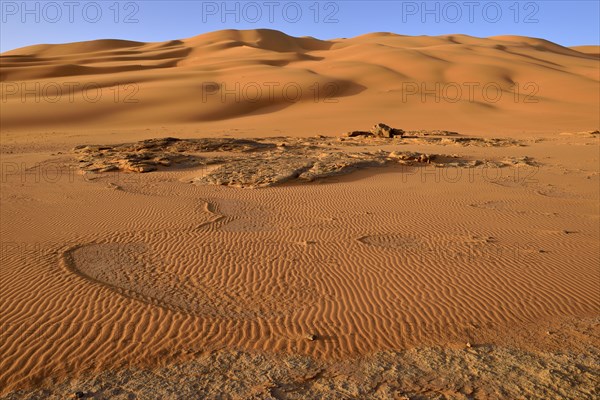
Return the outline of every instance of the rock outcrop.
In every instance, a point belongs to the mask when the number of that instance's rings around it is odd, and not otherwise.
[[[389,138],[393,138],[397,136],[402,138],[405,132],[405,131],[401,129],[393,128],[383,123],[379,123],[372,127],[370,131],[351,131],[346,134],[347,137],[370,137]]]
[[[85,173],[96,174],[114,171],[144,173],[177,166],[190,168],[210,165],[214,167],[204,168],[192,182],[199,184],[223,185],[244,188],[268,187],[290,181],[311,181],[348,173],[359,168],[381,166],[393,164],[409,165],[431,164],[436,167],[453,167],[472,168],[485,163],[479,160],[465,160],[456,155],[425,154],[417,152],[383,150],[380,146],[388,146],[393,143],[403,144],[410,143],[414,144],[498,146],[519,145],[514,141],[506,139],[455,137],[456,133],[445,131],[417,131],[420,135],[413,137],[403,137],[404,131],[392,128],[384,124],[378,124],[369,132],[355,131],[347,135],[351,138],[331,138],[320,136],[304,138],[278,137],[252,140],[227,138],[179,139],[170,137],[116,145],[88,145],[78,146],[72,151],[77,155],[80,169]],[[498,167],[513,165],[537,165],[529,157],[519,157],[496,162]],[[398,142],[388,140],[399,136],[402,140]],[[495,161],[485,160],[486,166]],[[371,146],[372,151],[364,151]]]
[[[402,137],[405,132],[401,129],[392,128],[387,125],[383,123],[377,123],[371,130],[371,132],[375,137],[393,138],[397,136]]]

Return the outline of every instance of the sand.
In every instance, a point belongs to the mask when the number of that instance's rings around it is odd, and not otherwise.
[[[191,360],[156,369],[124,369],[104,372],[91,378],[74,380],[56,385],[50,390],[43,389],[24,391],[7,396],[10,400],[27,396],[52,399],[63,399],[79,392],[84,398],[106,399],[167,398],[331,399],[441,399],[499,398],[594,398],[599,392],[594,388],[599,371],[597,360],[598,354],[590,345],[597,333],[590,335],[589,324],[597,324],[597,320],[564,324],[548,336],[560,341],[577,339],[581,344],[577,350],[586,353],[585,357],[566,352],[526,351],[496,346],[482,345],[461,349],[446,348],[419,348],[398,352],[379,352],[370,356],[340,361],[323,361],[304,356],[288,355],[270,357],[263,354],[234,351],[203,352],[194,353]]]
[[[188,398],[192,395],[233,398],[397,398],[593,398],[598,395],[600,276],[599,179],[599,62],[593,47],[570,49],[539,39],[507,36],[483,39],[465,36],[419,37],[379,34],[327,41],[289,37],[271,30],[217,32],[168,43],[109,41],[34,46],[2,54],[0,73],[4,90],[14,84],[94,82],[106,89],[117,82],[137,85],[138,103],[115,102],[108,92],[95,104],[78,95],[52,103],[43,98],[37,103],[9,96],[2,104],[1,254],[0,389],[5,398],[63,398],[78,391],[95,398],[152,398]],[[402,82],[497,82],[507,93],[514,82],[538,82],[538,103],[507,101],[424,101],[417,95],[402,103]],[[342,88],[337,102],[261,98],[256,102],[222,100],[213,94],[202,102],[202,84],[206,82],[295,82],[308,92],[310,85],[334,83]],[[348,131],[367,131],[379,121],[406,132],[400,137],[348,137]]]
[[[566,48],[541,39],[513,36],[478,38],[461,35],[411,37],[385,33],[376,33],[348,39],[324,40],[291,37],[273,30],[224,30],[186,39],[157,43],[106,40],[58,45],[37,45],[3,53],[0,77],[3,87],[3,131],[29,131],[66,130],[76,132],[109,129],[137,128],[137,132],[156,127],[176,128],[193,133],[200,127],[204,135],[243,130],[245,136],[333,134],[367,127],[380,121],[405,129],[448,129],[470,134],[500,133],[581,131],[598,128],[598,67],[597,46]],[[35,100],[35,118],[31,118],[30,104]]]

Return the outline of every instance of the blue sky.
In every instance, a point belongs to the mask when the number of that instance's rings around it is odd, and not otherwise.
[[[0,0],[0,48],[2,52],[32,44],[70,42],[106,38],[113,38],[143,41],[162,41],[189,37],[214,30],[267,28],[280,30],[294,36],[312,36],[323,39],[350,37],[370,32],[386,31],[409,35],[434,35],[460,33],[482,37],[507,34],[541,37],[566,46],[589,44],[600,44],[600,1],[518,1],[514,0],[480,1],[461,0],[457,1],[354,1],[350,0],[332,1],[301,0],[289,1],[268,0],[262,1],[164,1],[160,0],[128,1],[107,0],[85,1],[60,0],[52,1],[12,1]]]

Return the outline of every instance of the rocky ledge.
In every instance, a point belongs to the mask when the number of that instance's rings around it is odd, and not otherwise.
[[[514,141],[502,139],[489,139],[462,137],[457,132],[439,131],[417,131],[407,132],[378,123],[368,134],[351,134],[337,138],[318,136],[307,138],[284,138],[246,139],[224,138],[188,139],[171,138],[151,139],[133,143],[110,145],[82,145],[72,149],[78,158],[79,166],[83,173],[96,174],[114,171],[142,173],[171,168],[185,168],[200,167],[198,177],[192,180],[197,184],[208,184],[247,188],[266,187],[291,181],[310,181],[347,173],[360,168],[397,164],[406,165],[431,164],[436,167],[475,167],[481,165],[500,167],[511,165],[535,165],[534,161],[528,158],[493,161],[464,159],[456,155],[430,154],[407,151],[390,150],[390,145],[410,144],[414,141],[444,145],[464,145],[501,146],[520,145]],[[365,147],[374,147],[374,151],[365,151]]]

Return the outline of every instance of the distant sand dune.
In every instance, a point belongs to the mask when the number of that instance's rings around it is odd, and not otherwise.
[[[600,46],[575,46],[570,48],[574,50],[584,54],[591,55],[598,57],[600,57]]]
[[[477,38],[461,35],[411,37],[379,32],[348,39],[294,38],[273,30],[224,31],[159,43],[106,40],[18,49],[1,55],[1,199],[0,396],[19,389],[33,389],[32,397],[63,399],[81,389],[110,397],[174,396],[169,382],[181,382],[180,395],[218,397],[224,389],[241,397],[339,398],[446,397],[471,398],[597,398],[600,223],[598,190],[599,64],[595,48],[566,48],[540,39],[512,36]],[[385,133],[377,138],[364,132],[380,121],[399,129]],[[503,99],[493,102],[479,89],[487,83],[497,88]],[[466,89],[455,99],[452,91],[471,83],[480,85],[470,100]],[[39,86],[46,97],[20,97]],[[52,101],[53,89],[74,87]],[[298,87],[303,95],[294,102],[288,99]],[[266,91],[248,102],[257,85]]]
[[[378,120],[385,120],[405,128],[451,129],[472,132],[494,126],[497,131],[589,129],[600,126],[598,114],[599,63],[595,46],[567,48],[545,40],[518,36],[479,38],[461,35],[411,37],[385,33],[370,34],[348,39],[320,40],[308,37],[296,38],[277,31],[260,29],[244,31],[228,30],[209,33],[187,39],[156,43],[105,40],[55,45],[38,45],[10,51],[1,55],[0,77],[5,98],[2,119],[4,129],[15,130],[48,127],[72,130],[96,123],[104,127],[150,127],[164,124],[212,127],[225,120],[232,126],[264,126],[264,119],[275,113],[279,124],[291,125],[298,131],[335,133]],[[37,83],[41,99],[32,118],[25,92]],[[79,92],[85,87],[104,88],[96,100],[96,88],[86,97]],[[56,85],[61,88],[63,96],[55,97]],[[341,121],[330,116],[345,115]]]

